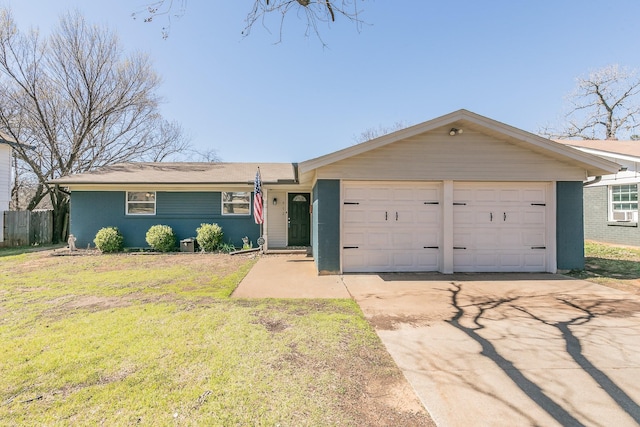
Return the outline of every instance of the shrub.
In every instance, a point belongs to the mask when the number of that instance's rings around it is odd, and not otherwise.
[[[197,234],[196,239],[199,246],[206,252],[211,252],[217,249],[221,243],[223,235],[222,228],[217,224],[209,224],[203,223],[200,227],[195,230]]]
[[[93,241],[96,246],[100,251],[105,253],[118,252],[123,249],[123,245],[124,239],[117,227],[106,227],[100,229],[97,233]]]
[[[171,227],[166,225],[154,225],[146,232],[146,241],[152,249],[162,252],[168,252],[174,250],[176,246],[176,237]]]
[[[230,242],[226,243],[222,243],[218,246],[218,250],[223,253],[227,253],[234,252],[236,249],[234,244]]]

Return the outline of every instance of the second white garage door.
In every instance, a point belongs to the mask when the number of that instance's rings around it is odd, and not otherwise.
[[[343,188],[342,233],[343,272],[390,272],[413,271],[437,271],[440,267],[442,226],[441,215],[441,183],[434,183],[347,182]]]
[[[454,183],[453,232],[453,259],[454,271],[465,272],[545,272],[547,267],[547,185],[543,183]]]

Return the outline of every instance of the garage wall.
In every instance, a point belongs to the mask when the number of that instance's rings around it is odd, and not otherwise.
[[[582,181],[578,182],[557,182],[556,187],[556,224],[557,266],[558,270],[584,269],[584,238],[583,215],[583,192]]]
[[[340,274],[340,180],[318,180],[313,188],[312,196],[313,200],[312,211],[312,236],[314,236],[312,244],[313,252],[315,261],[319,274]],[[322,199],[322,203],[317,202]]]
[[[492,137],[479,132],[465,129],[463,135],[448,136],[448,128],[443,128],[390,144],[322,167],[317,170],[317,178],[328,179],[366,180],[466,180],[505,181],[582,181],[585,177],[584,169],[564,163],[509,142]]]

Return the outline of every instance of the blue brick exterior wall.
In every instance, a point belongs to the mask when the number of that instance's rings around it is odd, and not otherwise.
[[[223,242],[231,242],[237,247],[242,247],[242,239],[245,235],[256,245],[260,231],[252,216],[222,216],[221,211],[221,192],[156,192],[156,215],[146,216],[125,215],[125,203],[126,193],[122,191],[76,191],[71,194],[70,231],[77,238],[76,245],[82,247],[93,246],[93,240],[98,230],[108,226],[117,226],[123,234],[125,247],[148,247],[145,238],[146,232],[151,226],[159,224],[170,225],[179,240],[196,236],[196,229],[203,223],[216,223],[223,228]]]
[[[608,187],[606,186],[584,187],[584,212],[585,218],[584,227],[586,239],[601,242],[634,246],[640,246],[640,230],[637,223],[608,222]]]
[[[340,274],[340,180],[318,180],[314,186],[312,195],[313,199],[313,252],[315,261],[319,274]]]

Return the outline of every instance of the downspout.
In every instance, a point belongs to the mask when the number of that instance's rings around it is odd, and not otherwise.
[[[583,187],[589,186],[590,185],[595,184],[601,181],[602,177],[603,176],[596,176],[593,180],[589,181],[583,182]]]

